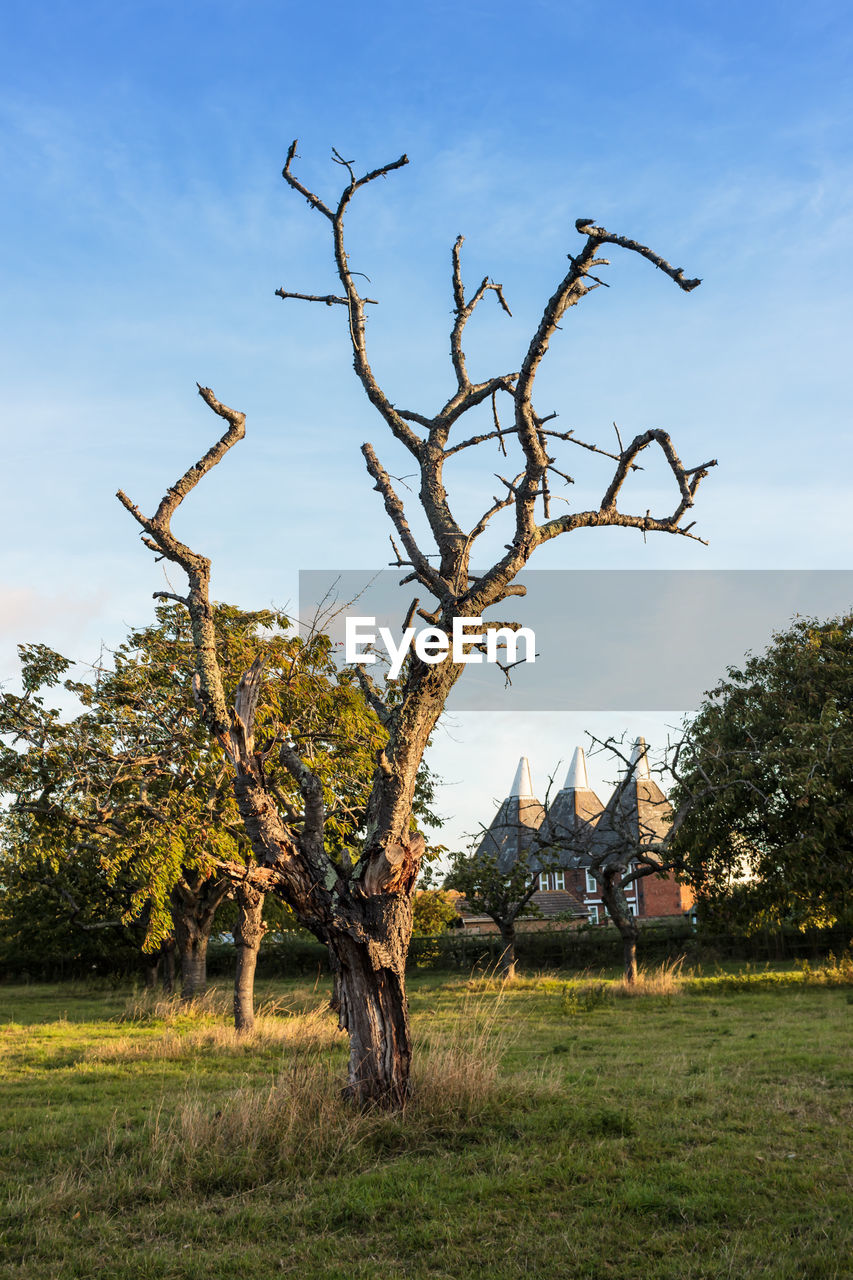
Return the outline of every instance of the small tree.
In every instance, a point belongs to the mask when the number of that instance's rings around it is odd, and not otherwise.
[[[622,938],[626,981],[636,982],[639,927],[626,896],[631,885],[644,878],[685,871],[683,854],[672,846],[673,836],[683,820],[687,809],[675,813],[651,774],[644,741],[640,738],[630,758],[621,751],[621,742],[611,739],[603,742],[589,735],[601,750],[608,750],[625,768],[606,807],[584,805],[581,810],[561,804],[562,791],[548,804],[553,778],[546,797],[546,811],[535,800],[527,802],[537,810],[523,823],[514,820],[502,808],[474,856],[458,855],[446,883],[464,892],[472,908],[489,916],[500,928],[503,943],[502,968],[506,976],[515,976],[515,926],[519,917],[539,915],[535,897],[542,873],[582,869],[596,880],[604,906]],[[665,766],[657,766],[655,772],[665,773]]]
[[[461,892],[472,911],[488,916],[499,928],[501,939],[500,971],[503,977],[509,981],[516,977],[516,924],[521,917],[536,918],[541,914],[533,901],[543,864],[538,857],[522,849],[509,866],[503,866],[499,855],[483,851],[473,855],[456,854],[446,881],[447,886]]]
[[[598,506],[552,516],[550,484],[554,476],[565,477],[549,451],[557,440],[579,445],[571,431],[556,432],[532,403],[537,372],[566,312],[599,286],[605,246],[621,247],[651,262],[686,293],[699,284],[645,246],[580,218],[576,223],[582,244],[546,305],[517,369],[472,382],[463,350],[463,333],[477,306],[489,292],[509,311],[501,286],[486,278],[467,296],[461,270],[461,236],[452,248],[451,271],[454,312],[450,341],[454,387],[438,410],[421,412],[397,407],[379,384],[367,352],[366,299],[361,294],[345,243],[344,218],[355,194],[409,163],[406,156],[358,178],[351,164],[333,153],[346,175],[343,193],[330,206],[294,174],[295,141],[282,171],[285,180],[329,226],[342,294],[307,294],[278,289],[279,296],[319,302],[344,309],[356,376],[389,431],[410,455],[419,477],[419,496],[434,551],[428,552],[414,534],[403,502],[371,443],[362,445],[363,458],[403,549],[396,554],[405,578],[431,597],[430,608],[415,599],[411,610],[448,639],[455,619],[474,618],[524,589],[513,581],[539,545],[581,528],[613,526],[692,537],[692,525],[681,525],[712,462],[685,468],[666,431],[645,430],[615,454],[584,444],[615,464]],[[182,500],[245,434],[245,415],[220,402],[209,388],[198,387],[203,400],[228,428],[218,442],[166,491],[155,513],[148,517],[121,491],[117,496],[141,526],[145,545],[187,572],[188,594],[167,596],[185,603],[192,621],[198,699],[204,723],[231,763],[235,798],[258,862],[267,872],[269,886],[291,906],[301,922],[328,946],[335,982],[334,1004],[350,1037],[349,1093],[358,1100],[400,1107],[408,1096],[411,1049],[404,970],[412,926],[411,900],[426,842],[411,821],[415,786],[424,751],[461,667],[449,655],[434,665],[412,657],[392,698],[361,677],[387,740],[378,755],[364,829],[343,851],[330,844],[322,782],[282,720],[280,758],[299,788],[303,803],[301,822],[295,823],[266,777],[264,750],[255,749],[255,715],[263,679],[263,658],[247,669],[232,698],[218,654],[209,588],[211,563],[176,537],[170,523]],[[519,470],[471,527],[465,529],[453,514],[443,472],[449,458],[491,440],[519,451]],[[653,445],[660,448],[676,483],[673,510],[662,516],[620,510],[618,500],[641,452]],[[513,523],[505,552],[481,573],[470,570],[478,539],[501,512],[509,512]],[[493,428],[461,439],[457,430],[465,415],[492,402]],[[512,423],[503,428],[497,413],[501,396],[511,405]]]
[[[677,844],[689,866],[700,909],[711,915],[724,909],[730,898],[744,899],[755,919],[794,923],[800,927],[851,919],[853,848],[853,620],[850,615],[823,621],[799,617],[787,630],[777,633],[764,653],[749,656],[741,667],[729,667],[727,677],[709,694],[693,720],[677,768],[676,805],[697,796],[678,833]]]
[[[645,741],[639,738],[630,757],[623,753],[621,742],[611,738],[603,742],[589,735],[601,750],[607,751],[624,766],[614,791],[601,813],[588,820],[578,817],[566,822],[550,811],[537,834],[538,844],[564,868],[581,868],[595,879],[606,910],[622,939],[625,980],[631,984],[637,980],[638,921],[629,904],[626,891],[647,877],[671,875],[684,872],[684,859],[672,841],[694,799],[692,793],[675,813],[652,773],[665,774],[666,764],[650,767]]]
[[[159,606],[157,624],[134,632],[115,654],[113,667],[98,670],[90,681],[64,680],[64,692],[75,695],[84,710],[68,720],[45,701],[71,663],[44,646],[22,646],[23,696],[0,695],[0,733],[7,741],[0,751],[0,785],[13,799],[5,820],[19,873],[28,873],[38,853],[41,879],[49,872],[60,884],[83,837],[89,843],[119,922],[145,921],[145,948],[155,954],[174,932],[182,971],[182,996],[188,1000],[205,990],[207,950],[216,913],[225,899],[233,894],[236,904],[235,1025],[246,1031],[253,1025],[253,977],[263,931],[264,879],[241,823],[220,749],[199,721],[191,691],[192,640],[186,612],[172,604]],[[361,824],[381,730],[357,686],[332,680],[331,642],[317,634],[307,643],[287,633],[287,619],[271,611],[247,612],[218,604],[213,612],[218,649],[224,669],[241,671],[260,650],[269,671],[257,717],[261,724],[286,717],[321,779],[328,779],[329,840],[343,841]],[[274,758],[267,761],[266,774],[282,805],[298,805],[299,794],[289,774]]]
[[[460,918],[454,897],[440,888],[428,888],[417,891],[413,900],[413,936],[430,937],[443,933]]]

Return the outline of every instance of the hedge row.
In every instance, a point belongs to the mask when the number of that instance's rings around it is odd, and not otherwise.
[[[711,963],[727,960],[777,960],[820,959],[831,952],[842,953],[850,941],[850,930],[838,929],[802,932],[780,931],[743,936],[696,933],[687,920],[641,926],[637,956],[642,964],[656,964],[684,955],[688,962]],[[516,951],[519,965],[528,969],[579,969],[612,967],[622,964],[622,943],[612,927],[594,927],[575,930],[551,929],[517,934]],[[465,972],[497,966],[503,948],[498,934],[476,935],[453,930],[435,937],[413,937],[409,955],[409,970],[453,970]],[[307,976],[328,972],[327,949],[306,935],[282,935],[265,941],[258,960],[258,977]],[[228,944],[211,944],[208,969],[212,977],[232,972],[235,950]]]
[[[637,952],[640,964],[656,964],[684,955],[688,963],[717,963],[729,960],[769,961],[820,960],[831,952],[841,954],[851,941],[850,927],[804,932],[777,930],[742,936],[694,931],[686,920],[641,926]],[[620,966],[622,954],[621,940],[613,927],[603,926],[567,930],[555,928],[517,934],[516,951],[520,967],[532,970],[550,969],[579,970]],[[145,961],[141,954],[129,949],[116,955],[3,955],[0,951],[0,981],[55,981],[69,978],[110,977],[117,981],[143,976]],[[502,951],[499,935],[475,935],[452,929],[439,937],[413,937],[409,959],[410,970],[445,970],[469,973],[496,967]],[[298,976],[307,977],[329,972],[326,948],[307,934],[287,934],[265,939],[258,960],[258,977]],[[231,975],[236,961],[233,943],[211,942],[207,970],[212,979]]]

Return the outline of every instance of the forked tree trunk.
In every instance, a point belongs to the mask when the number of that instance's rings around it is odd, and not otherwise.
[[[234,931],[236,950],[236,966],[234,990],[234,1022],[236,1031],[242,1034],[251,1032],[255,1025],[254,1002],[254,980],[259,949],[266,927],[262,919],[265,893],[242,880],[235,888],[235,896],[237,907],[237,920]]]
[[[171,912],[174,925],[176,944],[181,966],[181,999],[190,1000],[205,993],[207,981],[207,951],[216,910],[232,888],[228,881],[202,876],[196,872],[186,871],[171,893]]]
[[[632,984],[637,981],[637,942],[639,934],[638,924],[630,909],[621,884],[621,872],[605,874],[599,881],[603,901],[622,939],[624,974],[627,983]]]
[[[374,895],[363,903],[360,922],[352,921],[352,927],[326,937],[334,976],[333,1008],[339,1013],[339,1027],[349,1033],[350,1057],[345,1095],[360,1105],[398,1109],[404,1106],[410,1091],[411,1041],[405,982],[405,963],[412,926],[411,906],[406,895]]]
[[[499,962],[502,975],[505,980],[513,980],[516,976],[516,957],[515,946],[516,936],[514,922],[505,922],[500,925],[502,951]]]

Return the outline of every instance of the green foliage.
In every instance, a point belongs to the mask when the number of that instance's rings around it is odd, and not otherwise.
[[[127,905],[127,891],[108,885],[97,852],[88,844],[80,844],[59,861],[41,856],[38,850],[18,846],[14,854],[0,849],[0,976],[7,980],[16,977],[45,978],[131,972],[139,970],[141,946],[145,931],[144,922],[124,924],[120,918]]]
[[[487,915],[499,925],[512,922],[519,916],[537,917],[541,914],[532,899],[538,882],[539,863],[533,868],[529,855],[521,850],[508,868],[502,870],[498,855],[480,851],[476,855],[454,854],[444,887],[461,892],[473,912]]]
[[[687,859],[703,918],[734,926],[788,922],[804,927],[848,919],[853,911],[853,785],[853,616],[820,621],[802,618],[777,636],[763,654],[748,657],[742,668],[729,668],[727,678],[709,695],[690,726],[679,769],[680,783],[671,797],[676,808],[693,794],[702,796],[689,813],[674,842]]]
[[[71,663],[45,646],[21,646],[23,696],[0,696],[0,788],[11,800],[1,820],[7,861],[18,873],[6,879],[6,910],[13,911],[12,881],[30,896],[45,881],[44,867],[54,876],[80,858],[81,839],[86,843],[87,874],[100,882],[86,890],[91,909],[101,895],[122,897],[119,913],[126,924],[144,917],[151,948],[171,933],[170,894],[184,876],[217,876],[222,865],[246,866],[254,857],[239,818],[224,757],[199,721],[192,690],[194,654],[188,614],[179,604],[158,605],[155,624],[133,631],[113,655],[112,669],[99,669],[86,679],[65,679],[63,689],[77,700],[79,713],[66,718],[47,701]],[[218,654],[230,699],[244,673],[259,656],[264,658],[264,679],[256,717],[256,748],[264,753],[264,770],[294,828],[300,827],[302,802],[297,785],[278,758],[277,742],[287,735],[323,782],[328,853],[335,859],[347,859],[363,828],[367,797],[385,733],[356,685],[336,672],[330,640],[323,634],[305,640],[292,633],[287,617],[273,610],[250,612],[220,603],[215,609]],[[430,821],[433,778],[422,772],[417,800],[422,821]],[[275,919],[273,926],[287,926],[293,921]]]
[[[570,1016],[574,1016],[594,1010],[606,1002],[610,998],[609,989],[605,983],[596,983],[580,985],[565,983],[561,992],[560,1009],[563,1014]]]
[[[426,936],[431,937],[443,933],[458,920],[458,911],[454,898],[445,891],[438,889],[423,889],[416,892],[412,903],[413,915],[413,935],[418,936]]]

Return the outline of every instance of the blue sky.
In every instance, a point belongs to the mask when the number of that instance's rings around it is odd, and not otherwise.
[[[513,368],[575,242],[578,215],[646,242],[705,283],[686,297],[648,265],[614,252],[608,282],[567,318],[540,382],[540,405],[592,440],[663,425],[689,462],[719,457],[695,511],[709,549],[678,539],[640,540],[627,531],[590,531],[544,547],[535,567],[850,568],[851,534],[850,348],[853,176],[853,19],[846,3],[614,3],[601,10],[566,3],[296,5],[284,3],[7,3],[1,16],[0,153],[5,180],[2,225],[3,574],[0,584],[0,679],[14,678],[16,641],[41,640],[86,661],[150,615],[152,591],[165,583],[112,494],[121,485],[146,509],[211,440],[211,417],[193,393],[196,379],[248,414],[248,437],[180,514],[180,532],[214,559],[216,596],[248,606],[293,602],[299,568],[379,566],[386,561],[387,519],[362,467],[359,444],[370,438],[392,470],[402,467],[352,375],[341,313],[275,299],[277,286],[324,293],[334,286],[326,224],[285,188],[279,173],[290,139],[300,137],[300,173],[330,197],[340,184],[331,145],[367,169],[407,152],[412,164],[366,193],[350,219],[350,256],[381,302],[370,322],[376,371],[395,401],[428,410],[448,388],[449,248],[462,231],[469,280],[487,273],[502,281],[515,318],[486,305],[471,326],[470,363],[475,374]],[[564,717],[460,716],[436,741],[434,764],[447,778],[455,832],[469,826],[512,777],[517,750],[528,749],[540,787],[587,723]],[[492,487],[493,459],[455,474],[463,512],[472,514]],[[650,467],[636,509],[668,502],[663,473]],[[603,472],[573,460],[579,500],[601,489]]]

